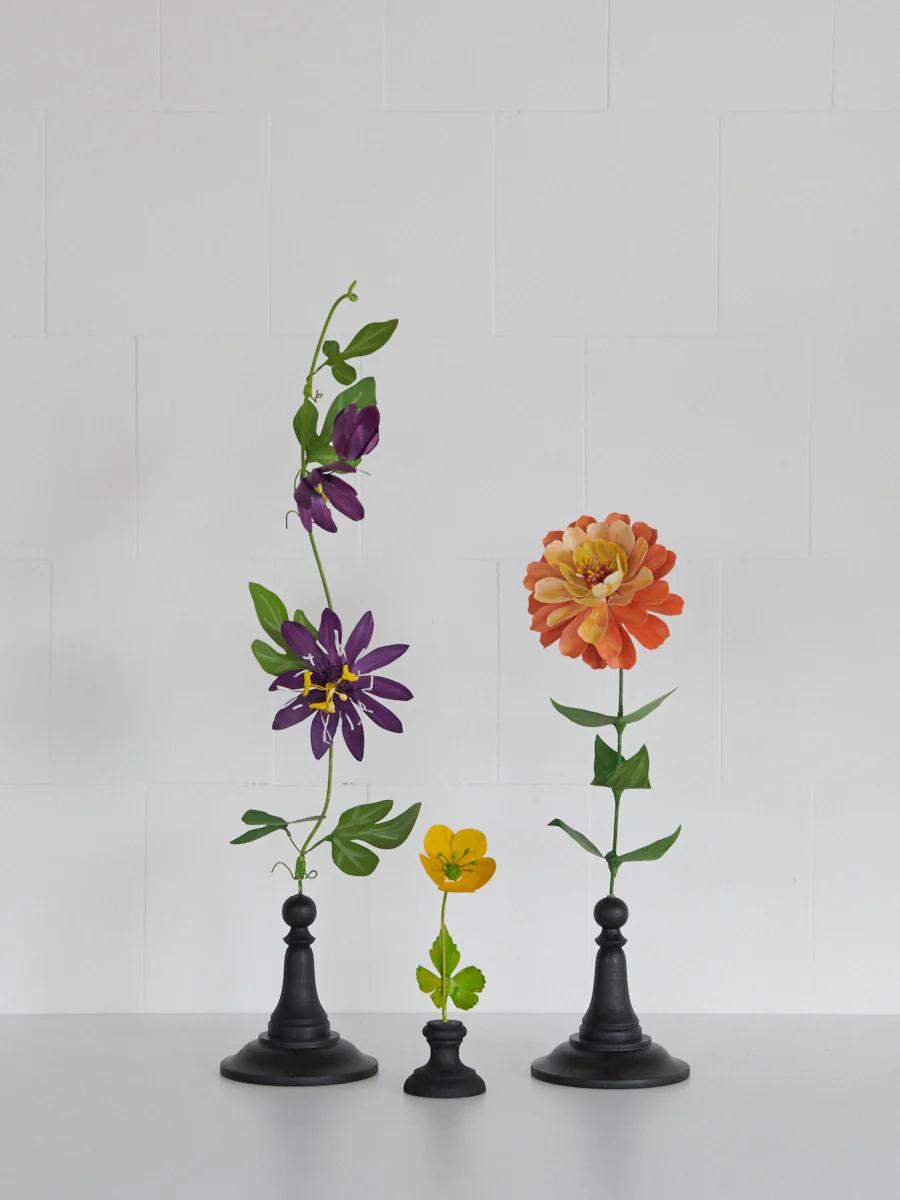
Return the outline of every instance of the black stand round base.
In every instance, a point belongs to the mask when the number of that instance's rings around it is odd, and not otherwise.
[[[682,1082],[690,1076],[688,1063],[674,1057],[643,1033],[630,1001],[624,947],[626,940],[620,931],[629,914],[625,902],[609,895],[595,906],[594,917],[601,928],[592,997],[578,1032],[548,1054],[535,1060],[531,1067],[531,1076],[545,1082],[572,1087],[618,1089],[657,1087]]]
[[[247,1083],[284,1086],[311,1086],[336,1084],[361,1080],[376,1075],[379,1066],[375,1058],[358,1050],[356,1046],[342,1038],[336,1033],[332,1033],[324,1045],[285,1046],[275,1043],[265,1034],[244,1046],[239,1052],[224,1059],[220,1065],[221,1074],[227,1078]]]
[[[333,1031],[317,994],[312,946],[315,937],[308,930],[316,915],[316,905],[307,895],[293,895],[283,904],[282,916],[291,929],[284,939],[286,947],[282,993],[265,1031],[235,1054],[221,1060],[220,1071],[224,1077],[241,1082],[280,1086],[316,1086],[353,1082],[376,1075],[378,1064],[375,1058],[360,1051]]]
[[[486,1090],[486,1084],[475,1071],[461,1062],[459,1054],[460,1045],[468,1030],[460,1020],[443,1021],[435,1019],[428,1022],[423,1029],[423,1033],[431,1049],[431,1056],[428,1063],[418,1068],[409,1076],[404,1085],[404,1092],[410,1095],[429,1098],[461,1098],[483,1094]]]

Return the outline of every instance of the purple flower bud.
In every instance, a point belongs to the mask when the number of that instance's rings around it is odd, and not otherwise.
[[[335,451],[342,459],[351,461],[358,460],[372,451],[378,444],[379,436],[380,412],[374,404],[360,409],[354,404],[350,404],[340,412],[334,422],[333,431],[333,443]]]

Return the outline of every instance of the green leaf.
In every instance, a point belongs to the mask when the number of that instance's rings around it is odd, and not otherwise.
[[[475,993],[458,987],[451,981],[449,994],[450,998],[456,1007],[463,1010],[468,1010],[474,1007],[478,1002],[479,996]]]
[[[329,339],[324,341],[322,348],[324,355],[328,361],[341,356],[339,344],[336,340]]]
[[[681,825],[670,835],[653,842],[638,849],[616,856],[615,866],[624,862],[641,861],[652,861],[660,859],[670,848],[679,837],[681,830]]]
[[[318,630],[306,616],[302,610],[295,610],[293,618],[294,622],[302,625],[314,638],[318,639]]]
[[[623,724],[630,724],[641,720],[652,712],[662,704],[667,698],[673,694],[676,689],[671,689],[670,691],[643,706],[622,717]]]
[[[651,785],[649,779],[649,754],[645,744],[635,755],[623,761],[612,771],[606,784],[617,794],[630,789],[649,789]]]
[[[336,866],[345,873],[352,876],[366,876],[372,873],[378,864],[379,860],[377,855],[366,847],[352,841],[336,840],[332,839],[332,858]]]
[[[474,966],[469,966],[457,972],[453,978],[453,983],[469,991],[478,992],[483,990],[486,982],[483,974],[480,969]]]
[[[231,840],[230,844],[237,845],[248,843],[257,840],[274,832],[284,829],[285,825],[265,825],[251,829],[236,838]]]
[[[443,999],[442,992],[440,986],[432,993],[431,998],[432,1002],[437,1009],[442,1009]]]
[[[390,811],[393,805],[393,800],[384,800],[352,807],[341,813],[333,833],[339,833],[344,837],[358,837],[360,832],[369,830]]]
[[[285,605],[276,594],[262,585],[251,581],[248,585],[258,619],[264,631],[279,645],[284,649],[288,648],[281,632],[281,624],[289,618]]]
[[[347,363],[341,358],[336,358],[329,361],[329,366],[335,380],[342,385],[352,384],[357,378],[357,373],[354,367]]]
[[[252,652],[263,670],[272,675],[276,676],[290,670],[303,670],[306,666],[296,657],[290,653],[282,655],[267,643],[258,639],[252,642],[251,647]]]
[[[550,821],[548,825],[560,828],[565,832],[582,848],[596,856],[603,858],[605,857],[599,849],[583,834],[576,830],[560,819],[557,818]]]
[[[551,703],[556,710],[569,720],[583,727],[602,727],[616,724],[617,717],[562,705],[551,699]]]
[[[417,802],[389,821],[381,822],[364,833],[355,835],[361,840],[379,849],[393,849],[401,845],[408,837],[414,826],[419,814],[421,803]]]
[[[283,818],[266,812],[261,810],[249,809],[241,817],[242,822],[248,825],[258,825],[287,826],[287,821]]]
[[[392,336],[398,324],[397,318],[383,322],[374,322],[366,325],[355,335],[344,349],[343,358],[350,358],[368,355],[373,353],[382,347]]]
[[[622,761],[621,757],[615,749],[605,743],[598,734],[595,738],[594,769],[594,777],[591,783],[596,786],[609,786],[609,778]]]
[[[445,960],[444,973],[449,977],[459,964],[460,958],[460,953],[448,930],[444,927],[443,931]],[[440,931],[429,952],[430,959],[438,972],[442,972],[441,943],[441,934]]]
[[[316,437],[316,431],[318,412],[316,405],[311,399],[306,398],[295,414],[293,421],[293,426],[296,438],[302,447],[307,447],[313,443]]]
[[[440,978],[422,966],[416,967],[416,977],[418,985],[421,991],[427,993],[431,993],[436,989],[440,990]]]

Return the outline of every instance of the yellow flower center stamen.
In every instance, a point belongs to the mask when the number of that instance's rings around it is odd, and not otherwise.
[[[345,702],[348,698],[347,693],[336,690],[342,682],[356,682],[359,678],[358,674],[351,672],[345,662],[343,666],[341,675],[338,680],[322,684],[313,683],[309,671],[304,672],[304,680],[303,695],[307,696],[312,689],[322,691],[326,694],[323,700],[310,703],[310,707],[331,714],[336,711],[334,696]]]
[[[614,543],[600,539],[584,542],[573,551],[573,562],[575,574],[579,577],[587,588],[592,589],[597,585],[605,582],[609,577],[618,574],[623,577],[627,569],[627,557],[623,549]]]
[[[330,506],[330,502],[325,492],[322,484],[318,484],[314,489],[315,492],[319,494],[327,506]]]

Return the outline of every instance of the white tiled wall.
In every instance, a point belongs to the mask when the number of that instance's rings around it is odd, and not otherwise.
[[[402,738],[372,731],[361,767],[339,754],[337,807],[384,797],[423,804],[423,821],[484,827],[500,868],[480,896],[452,900],[451,929],[489,978],[485,1009],[580,1009],[588,994],[601,872],[546,821],[558,815],[606,841],[608,798],[590,788],[592,735],[562,721],[547,702],[612,705],[615,679],[541,649],[529,628],[520,576],[546,531],[587,512],[621,509],[655,524],[681,557],[674,578],[688,603],[665,648],[642,655],[626,686],[635,704],[679,685],[668,704],[633,733],[651,748],[653,791],[625,797],[623,842],[636,846],[684,823],[682,841],[662,863],[623,868],[635,1001],[640,1009],[900,1011],[895,929],[900,915],[900,776],[894,747],[900,655],[897,450],[900,311],[900,18],[889,0],[575,0],[552,8],[531,0],[139,0],[14,0],[0,7],[0,1010],[260,1010],[272,1006],[279,976],[283,873],[270,874],[272,844],[229,847],[244,808],[314,812],[323,778],[301,732],[271,734],[272,697],[247,648],[256,631],[245,583],[256,578],[315,611],[319,586],[296,520],[284,525],[297,458],[289,425],[323,308],[355,277],[362,301],[340,313],[338,335],[367,320],[400,317],[399,333],[377,360],[384,437],[362,486],[368,520],[320,542],[346,619],[373,608],[378,638],[412,644],[395,673],[415,690]],[[418,836],[360,881],[319,862],[317,946],[322,998],[331,1009],[422,1009],[412,972],[434,934],[438,900],[417,864]]]

